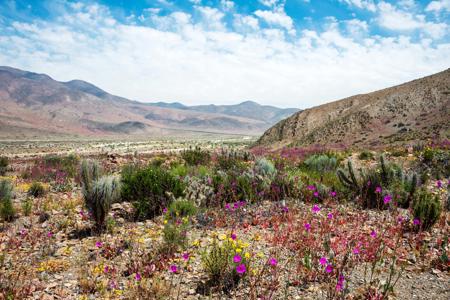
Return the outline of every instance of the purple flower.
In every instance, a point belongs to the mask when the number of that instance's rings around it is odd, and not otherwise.
[[[326,270],[327,273],[331,273],[333,270],[333,268],[331,264],[328,264],[325,270]]]
[[[236,267],[236,272],[239,274],[244,274],[246,272],[246,268],[245,264],[241,264]]]
[[[399,216],[397,219],[399,223],[402,223],[404,221],[404,217],[403,216]]]
[[[312,210],[313,213],[317,213],[320,212],[321,208],[316,204],[314,204]]]
[[[374,238],[378,235],[377,234],[375,230],[372,230],[370,234],[371,237]]]
[[[436,182],[438,188],[441,188],[442,187],[442,183],[441,180],[438,180],[437,183]]]
[[[240,255],[235,255],[233,258],[234,263],[238,263],[241,262],[242,259]]]
[[[385,196],[383,200],[384,204],[389,204],[387,203],[391,202],[392,198],[392,196],[388,194],[388,195]]]
[[[136,281],[140,281],[141,279],[141,274],[140,273],[136,273],[135,275],[135,279]]]
[[[269,264],[272,266],[276,266],[278,262],[275,258],[272,258],[269,260]]]
[[[308,190],[314,191],[316,188],[314,185],[310,185],[306,188],[308,188]]]
[[[233,204],[233,208],[235,209],[239,208],[239,202],[237,202]]]
[[[242,200],[239,202],[239,206],[243,207],[244,206],[246,205],[246,201]]]
[[[178,269],[176,265],[171,265],[170,268],[170,272],[175,273],[179,270]]]
[[[335,197],[337,194],[335,191],[331,191],[330,194],[331,197]]]
[[[420,219],[419,218],[415,218],[413,221],[414,226],[415,225],[419,225],[420,223]]]
[[[282,209],[283,212],[287,213],[289,210],[290,209],[286,206],[283,206]]]
[[[164,208],[163,211],[163,213],[167,213],[168,209],[166,208]]]
[[[353,250],[353,254],[359,254],[360,252],[359,248],[357,247],[356,246]]]
[[[319,261],[320,264],[322,265],[326,265],[328,261],[326,257],[321,257]]]
[[[20,231],[20,235],[23,236],[24,236],[28,233],[27,232],[25,229],[21,229]]]
[[[190,254],[187,252],[186,252],[182,254],[182,258],[186,261],[189,260]]]
[[[309,223],[305,223],[304,226],[305,230],[308,231],[311,229],[311,225]]]
[[[109,268],[110,267],[106,266],[104,268],[104,273],[108,273],[109,272]]]
[[[230,210],[230,203],[226,203],[225,205],[225,209]]]
[[[319,197],[319,193],[316,191],[312,194],[316,197]]]
[[[370,187],[371,185],[371,181],[370,180],[367,182],[367,186]]]
[[[332,219],[333,218],[333,214],[331,213],[330,212],[327,216],[328,219]]]
[[[381,186],[377,186],[375,190],[376,193],[381,193],[382,191],[382,190]]]
[[[103,245],[103,243],[101,241],[97,241],[95,244],[95,245],[97,248],[101,248]]]
[[[53,238],[53,233],[51,231],[47,233],[47,237],[51,238],[52,236]]]
[[[235,233],[232,233],[231,235],[231,239],[234,240],[236,240],[237,237]]]

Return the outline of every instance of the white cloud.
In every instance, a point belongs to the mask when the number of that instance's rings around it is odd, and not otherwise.
[[[250,30],[255,31],[259,29],[259,24],[258,19],[252,16],[243,15],[239,14],[235,14],[234,17],[234,22],[233,24],[235,29],[239,31],[245,31],[243,32]]]
[[[270,7],[275,7],[278,3],[279,5],[280,0],[259,0],[260,3],[265,6]]]
[[[432,11],[436,12],[445,11],[450,11],[450,0],[440,0],[436,1],[432,1],[427,5],[426,10],[427,11]]]
[[[351,36],[355,37],[358,36],[365,34],[368,30],[368,25],[366,21],[364,21],[357,19],[350,19],[352,20],[345,21],[345,23],[347,27],[347,29]]]
[[[164,16],[153,15],[152,26],[125,24],[113,18],[105,7],[70,9],[55,21],[29,21],[17,22],[0,33],[0,65],[6,65],[48,74],[58,80],[82,79],[93,83],[111,93],[143,101],[181,101],[188,104],[223,103],[235,103],[247,99],[267,104],[305,108],[354,94],[368,92],[424,76],[447,68],[450,60],[450,43],[426,39],[415,41],[404,36],[394,37],[368,36],[358,39],[340,30],[333,19],[325,31],[307,30],[300,31],[297,38],[287,41],[282,28],[261,29],[255,16],[232,15],[253,30],[233,32],[221,27],[214,29],[204,25],[205,17],[215,20],[221,25],[222,16],[216,11],[206,9],[201,15],[202,20],[195,20],[189,13],[177,12]],[[364,23],[350,20],[347,25],[365,29]]]
[[[222,0],[220,1],[222,8],[223,6],[224,10],[230,10],[234,8],[234,2],[230,0]]]
[[[438,23],[430,22],[426,21],[425,15],[415,14],[402,10],[398,9],[389,3],[383,1],[378,4],[379,11],[380,11],[378,19],[379,25],[386,28],[391,30],[404,31],[421,30],[428,35],[436,39],[441,38],[447,34],[449,26],[445,23]]]
[[[294,25],[292,18],[285,14],[284,10],[271,11],[267,10],[258,10],[254,12],[255,15],[262,19],[269,24],[279,26],[286,29],[289,33],[290,34],[295,34],[295,30],[293,27],[293,23]]]
[[[376,6],[372,0],[340,0],[338,1],[343,2],[351,6],[354,6],[360,9],[365,9],[374,12],[376,11]]]

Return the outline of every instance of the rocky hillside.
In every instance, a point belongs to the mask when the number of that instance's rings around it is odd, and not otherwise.
[[[44,74],[39,74],[7,67],[0,67],[0,138],[19,138],[63,136],[67,135],[72,136],[135,135],[153,136],[170,135],[194,135],[207,133],[228,134],[259,135],[265,130],[283,118],[288,116],[296,110],[263,106],[253,102],[245,102],[239,105],[195,107],[185,106],[179,103],[143,103],[112,95],[90,83],[80,80],[74,80],[67,82],[59,82]]]
[[[354,96],[301,111],[278,123],[264,133],[256,144],[262,146],[280,146],[287,145],[304,146],[316,144],[331,145],[376,146],[388,143],[402,142],[436,137],[437,136],[450,138],[450,68],[442,72],[393,87],[366,94]]]

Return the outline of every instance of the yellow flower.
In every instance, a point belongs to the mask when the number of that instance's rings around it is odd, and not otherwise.
[[[235,252],[236,250],[236,253],[241,253],[242,251],[242,249],[240,248],[236,248]]]
[[[261,252],[258,252],[257,255],[259,258],[263,258],[264,256],[265,255]]]
[[[115,295],[120,296],[123,294],[123,291],[118,289],[115,289],[114,292]]]
[[[169,222],[166,220],[164,220],[163,223],[166,224]]]
[[[255,241],[259,241],[261,238],[259,234],[255,234],[253,238]]]
[[[251,256],[249,252],[245,252],[244,257],[247,259],[249,259]]]
[[[220,234],[218,237],[219,240],[225,240],[226,239],[226,235],[224,234]]]
[[[198,247],[200,245],[200,241],[198,239],[196,240],[191,244],[195,247]]]

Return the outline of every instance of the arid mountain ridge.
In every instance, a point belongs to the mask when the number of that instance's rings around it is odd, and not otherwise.
[[[362,147],[376,147],[381,145],[401,143],[412,141],[438,138],[443,139],[450,139],[450,68],[439,73],[399,85],[367,94],[357,95],[301,111],[281,121],[265,132],[257,142],[257,146],[269,147],[322,145],[333,146],[340,145]]]
[[[259,135],[278,121],[299,110],[292,108],[286,109],[261,105],[252,101],[248,101],[235,105],[216,105],[188,106],[178,103],[143,103],[112,95],[90,83],[80,80],[74,80],[66,82],[59,82],[44,74],[39,74],[8,67],[0,67],[0,138],[24,138],[48,136],[86,136],[93,137],[134,135],[139,136],[179,136],[209,133],[218,134]]]

